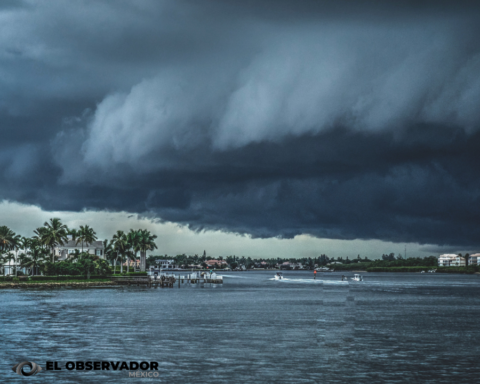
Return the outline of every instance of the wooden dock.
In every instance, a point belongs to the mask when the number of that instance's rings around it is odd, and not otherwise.
[[[187,275],[178,275],[142,276],[112,276],[111,280],[117,284],[121,285],[136,286],[144,286],[158,288],[174,288],[176,285],[179,288],[183,286],[188,286],[197,287],[195,286],[205,287],[205,284],[215,285],[219,284],[223,284],[223,277],[214,275],[210,277],[202,276],[195,273]]]

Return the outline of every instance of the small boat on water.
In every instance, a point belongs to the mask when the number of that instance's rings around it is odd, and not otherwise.
[[[436,273],[436,269],[432,269],[427,272],[431,273]]]
[[[282,272],[277,272],[275,276],[275,280],[283,280],[284,278]]]
[[[355,281],[363,281],[363,277],[359,274],[354,274],[354,277],[352,278],[351,279]]]

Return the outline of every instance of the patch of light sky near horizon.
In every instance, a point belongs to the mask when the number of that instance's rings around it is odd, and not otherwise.
[[[160,222],[125,212],[91,211],[72,212],[66,211],[45,211],[34,205],[28,205],[4,200],[0,204],[0,225],[6,225],[18,234],[28,237],[34,235],[33,231],[51,218],[58,217],[70,228],[77,228],[81,225],[90,225],[96,232],[99,240],[110,239],[117,230],[129,231],[131,229],[147,229],[158,237],[156,242],[159,249],[151,254],[173,256],[178,254],[201,255],[205,249],[208,256],[215,257],[232,255],[256,258],[267,258],[316,257],[321,254],[325,254],[330,257],[343,257],[356,258],[358,254],[362,257],[377,258],[386,253],[404,254],[404,247],[407,246],[407,256],[422,257],[449,252],[473,252],[469,250],[461,250],[450,247],[443,247],[414,243],[396,243],[377,240],[351,240],[321,239],[306,235],[299,235],[291,239],[268,238],[264,239],[217,231],[209,231],[195,232],[184,226],[169,222]]]

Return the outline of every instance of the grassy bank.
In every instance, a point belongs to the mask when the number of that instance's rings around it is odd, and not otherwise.
[[[32,280],[22,281],[0,281],[0,288],[21,288],[50,287],[52,288],[57,287],[68,286],[73,287],[96,286],[101,286],[116,285],[116,283],[111,281],[109,278],[104,278],[100,279],[66,280],[61,281],[55,280],[48,280],[36,281]]]
[[[431,269],[436,269],[436,273],[445,273],[468,274],[473,274],[477,272],[480,272],[480,268],[478,266],[460,267],[442,267],[420,266],[416,266],[412,267],[371,267],[366,269],[367,272],[419,272],[423,271],[427,272]]]
[[[38,281],[34,280],[18,281],[0,281],[0,284],[34,284],[55,283],[63,284],[68,283],[86,283],[84,282],[93,283],[111,281],[111,279],[107,277],[99,279],[85,279],[63,280],[57,280],[53,279],[49,280],[44,280]]]
[[[436,272],[439,273],[454,273],[473,274],[479,272],[480,272],[480,266],[469,266],[467,267],[438,267]]]
[[[17,276],[19,277],[11,276],[0,276],[0,283],[5,282],[41,282],[64,281],[95,280],[108,279],[110,276],[100,275],[92,275],[88,278],[82,275],[70,275],[48,276],[39,275],[37,276]]]
[[[360,263],[340,264],[331,265],[325,266],[333,269],[336,271],[344,271],[361,270],[365,271],[368,268],[372,266],[372,262],[358,262]]]
[[[361,270],[369,272],[419,272],[423,271],[428,272],[428,270],[435,269],[437,273],[452,273],[469,274],[480,273],[480,266],[456,267],[439,267],[435,265],[414,265],[413,262],[409,265],[400,265],[403,264],[407,264],[409,260],[385,261],[378,260],[371,262],[364,262],[345,264],[338,264],[328,266],[338,272],[345,271],[356,271]]]
[[[424,271],[426,272],[431,269],[435,269],[437,267],[423,266],[413,266],[411,267],[370,267],[365,270],[368,272],[419,272]]]

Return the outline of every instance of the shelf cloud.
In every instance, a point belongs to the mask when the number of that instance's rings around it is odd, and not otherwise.
[[[52,210],[101,210],[126,211],[186,225],[195,230],[210,229],[262,237],[290,238],[300,234],[336,239],[363,239],[457,246],[480,245],[480,76],[480,8],[470,2],[397,2],[383,5],[377,2],[269,1],[178,1],[72,3],[68,8],[58,1],[6,3],[0,9],[2,32],[0,36],[0,198],[37,205]]]

